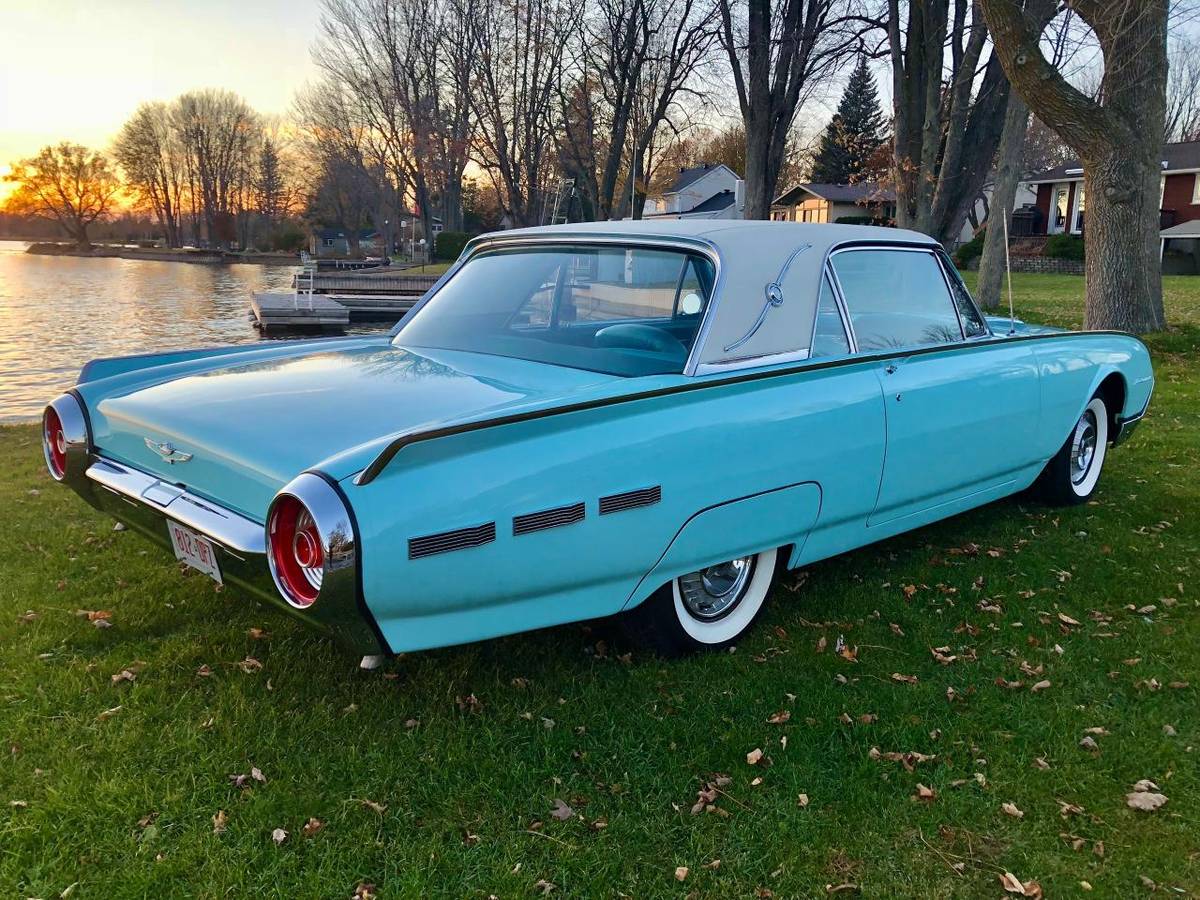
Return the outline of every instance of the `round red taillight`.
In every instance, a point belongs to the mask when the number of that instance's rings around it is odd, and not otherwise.
[[[315,602],[320,591],[324,570],[324,554],[322,541],[311,513],[299,499],[289,495],[282,495],[274,505],[268,524],[269,553],[277,580],[289,602],[298,607],[305,608]]]
[[[67,463],[66,456],[67,445],[60,417],[52,407],[48,407],[45,412],[43,422],[43,437],[47,463],[53,477],[60,480],[65,476]]]

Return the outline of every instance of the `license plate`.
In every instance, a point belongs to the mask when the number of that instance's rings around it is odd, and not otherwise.
[[[173,521],[168,521],[168,529],[175,554],[177,559],[206,574],[219,583],[223,583],[214,547],[212,542],[193,531]]]

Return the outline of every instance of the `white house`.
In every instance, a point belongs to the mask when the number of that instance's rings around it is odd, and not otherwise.
[[[671,186],[660,196],[647,197],[643,211],[643,218],[702,219],[742,219],[744,210],[744,181],[730,168],[723,164],[703,163],[692,168],[681,168]]]

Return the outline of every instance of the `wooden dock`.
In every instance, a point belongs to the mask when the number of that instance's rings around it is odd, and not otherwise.
[[[418,297],[426,292],[440,276],[421,274],[406,274],[402,271],[390,270],[385,268],[357,273],[345,272],[329,272],[301,273],[293,279],[293,286],[307,291],[311,278],[311,290],[315,293],[326,294],[408,296]]]
[[[251,302],[251,313],[260,329],[319,327],[337,329],[343,328],[350,323],[350,311],[348,307],[324,295],[317,294],[269,293],[254,293]]]
[[[264,330],[315,327],[331,329],[342,329],[352,321],[393,324],[405,316],[419,300],[419,296],[393,297],[369,294],[310,294],[298,293],[255,293],[251,302],[251,313],[257,327]]]

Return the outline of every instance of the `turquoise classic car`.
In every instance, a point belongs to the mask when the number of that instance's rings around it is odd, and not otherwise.
[[[369,666],[388,654],[447,645],[620,613],[632,636],[664,654],[730,645],[752,625],[776,575],[1030,488],[1054,504],[1081,503],[1094,493],[1108,447],[1122,441],[1146,411],[1154,381],[1148,351],[1135,337],[1113,332],[1070,333],[983,317],[941,247],[923,235],[894,229],[767,222],[671,221],[553,226],[486,235],[470,242],[460,259],[390,334],[253,345],[96,360],[44,412],[45,458],[53,477],[218,581],[230,582],[351,646]]]

